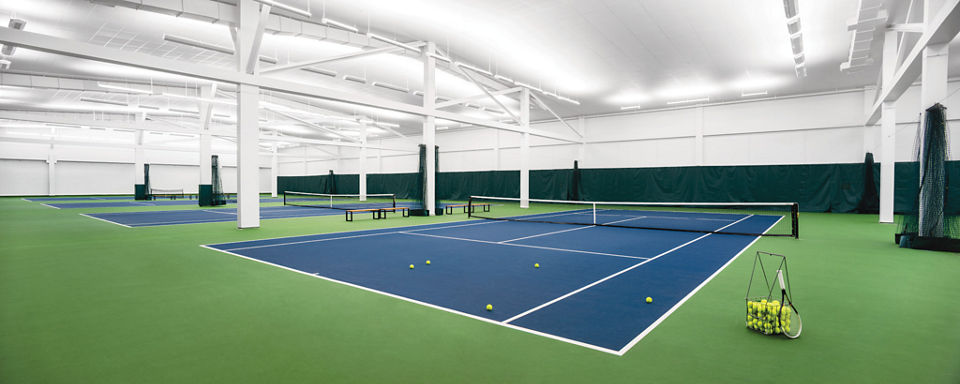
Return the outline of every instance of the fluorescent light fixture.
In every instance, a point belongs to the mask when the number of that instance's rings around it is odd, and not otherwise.
[[[578,105],[582,104],[578,101],[573,99],[558,95],[557,97],[559,100],[568,102],[577,105]]]
[[[633,110],[637,110],[642,108],[641,106],[637,105],[633,106],[624,106],[620,107],[621,111]]]
[[[424,96],[424,92],[422,91],[417,90],[412,92],[412,94],[416,96],[420,96],[420,97]]]
[[[502,115],[506,113],[502,110],[498,109],[493,109],[489,108],[485,111],[493,114]]]
[[[790,19],[795,17],[799,15],[799,11],[797,3],[797,0],[783,0],[785,14],[786,18]]]
[[[401,126],[400,125],[395,123],[381,122],[377,121],[379,122],[374,122],[374,124],[387,127],[395,128],[399,128]]]
[[[768,94],[768,91],[759,91],[757,92],[743,92],[741,93],[741,97],[763,96]]]
[[[10,29],[19,30],[23,30],[27,21],[17,18],[11,18],[9,21],[8,26]],[[0,52],[5,56],[10,56],[15,52],[16,48],[15,46],[7,45],[2,45],[2,48],[0,48]]]
[[[363,84],[366,84],[366,79],[365,79],[361,77],[350,75],[344,75],[343,78],[345,80]]]
[[[125,102],[120,102],[109,100],[90,98],[85,97],[81,97],[80,100],[81,101],[104,104],[122,106],[126,106],[124,107],[130,106]]]
[[[215,114],[217,113],[213,114],[214,117],[227,118],[232,118],[232,116],[231,115],[223,114]]]
[[[336,77],[338,72],[334,71],[320,68],[314,67],[304,67],[300,69],[309,72],[323,75],[331,77]]]
[[[433,53],[428,53],[427,55],[435,59],[443,61],[447,63],[452,63],[452,61],[451,59],[444,56]]]
[[[300,15],[308,18],[313,16],[309,11],[297,8],[284,4],[278,2],[274,0],[253,0],[258,2],[269,6],[278,8]]]
[[[368,32],[367,36],[373,39],[381,41],[404,49],[419,53],[420,51],[419,49],[408,44],[397,41],[380,35]]]
[[[231,100],[226,100],[210,98],[204,98],[196,96],[181,95],[169,93],[162,93],[159,95],[170,97],[184,99],[193,101],[206,102],[233,106],[236,105],[236,102]]]
[[[708,97],[703,97],[701,98],[684,100],[672,101],[666,103],[666,104],[671,105],[690,103],[707,102],[711,99]]]
[[[451,101],[452,99],[445,97],[440,96],[436,96],[436,101],[440,102],[444,102]]]
[[[801,24],[798,18],[792,22],[788,21],[788,32],[791,36],[796,35],[801,33]]]
[[[162,38],[163,40],[171,42],[208,50],[214,51],[230,55],[234,55],[234,49],[232,48],[204,42],[186,37],[164,34]]]
[[[461,67],[467,68],[475,72],[476,72],[487,75],[488,76],[493,77],[493,74],[490,72],[479,68],[469,64],[464,63],[457,61],[458,62],[454,62],[454,65]]]
[[[337,27],[337,28],[356,33],[359,33],[359,31],[356,27],[324,17],[321,19],[321,23],[330,26]]]
[[[514,83],[514,80],[505,76],[498,74],[497,74],[493,77],[497,80],[500,80],[509,83]]]
[[[160,110],[160,107],[155,106],[143,105],[142,104],[137,106],[137,107],[141,109]]]
[[[543,93],[543,90],[539,88],[532,85],[528,84],[518,81],[514,81],[515,85],[527,88],[531,90],[537,91]]]
[[[259,61],[271,64],[276,64],[280,61],[276,58],[275,58],[263,55],[259,55],[258,60],[259,58]]]
[[[199,112],[197,111],[183,109],[173,108],[172,108],[167,109],[171,112],[176,112],[188,114],[199,114]]]
[[[407,88],[392,84],[383,82],[375,82],[372,82],[372,85],[378,87],[384,88],[401,92],[405,93],[409,93],[410,92],[409,88]]]
[[[108,84],[101,82],[97,82],[97,85],[102,88],[110,89],[139,94],[145,94],[149,95],[153,94],[153,91],[122,86],[110,84]]]

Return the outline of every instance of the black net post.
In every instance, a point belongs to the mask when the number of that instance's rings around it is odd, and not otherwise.
[[[791,207],[792,230],[792,234],[795,239],[799,239],[799,203],[794,203]]]

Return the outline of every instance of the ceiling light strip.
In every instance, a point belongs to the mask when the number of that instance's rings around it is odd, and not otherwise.
[[[312,17],[312,13],[306,10],[297,8],[286,4],[280,3],[274,0],[253,0],[265,5],[278,8],[300,15],[308,18]]]
[[[166,41],[180,44],[213,51],[231,55],[235,53],[234,48],[226,47],[185,37],[167,34],[163,34],[162,39]]]

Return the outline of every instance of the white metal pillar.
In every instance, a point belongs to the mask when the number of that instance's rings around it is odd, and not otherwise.
[[[424,208],[427,215],[436,214],[433,211],[436,204],[435,188],[436,184],[436,172],[435,156],[436,130],[435,117],[431,116],[425,116],[423,122],[422,142],[425,146],[426,152],[425,172],[426,170],[425,185],[424,202],[426,206]],[[435,109],[436,93],[436,60],[434,56],[436,53],[436,46],[434,42],[428,42],[424,47],[422,51],[424,66],[424,74],[423,78],[424,88],[423,105],[425,109],[431,110]]]
[[[200,173],[199,184],[204,185],[208,185],[212,184],[212,161],[211,136],[209,132],[209,126],[212,115],[212,103],[202,101],[199,102],[200,120],[199,155],[199,161]],[[205,99],[210,99],[214,98],[216,91],[216,84],[209,84],[200,86],[200,96]]]
[[[520,208],[529,208],[529,181],[530,159],[530,93],[529,89],[524,87],[521,92],[520,103],[520,126],[524,131],[521,138],[520,149]]]
[[[583,162],[585,157],[586,147],[586,141],[587,135],[585,119],[582,115],[578,119],[578,128],[580,132],[583,136],[583,140],[578,146],[578,154],[577,159],[579,162],[579,166],[584,166]]]
[[[881,122],[881,148],[880,152],[881,164],[879,223],[894,223],[894,191],[895,182],[894,178],[896,138],[896,109],[895,102],[885,102],[882,109]],[[893,31],[887,31],[884,38],[882,69],[882,87],[890,87],[897,67],[898,33]]]
[[[259,205],[259,150],[258,146],[259,132],[257,111],[258,107],[259,87],[245,84],[240,84],[238,88],[237,107],[238,124],[237,131],[237,182],[238,228],[252,228],[259,227],[260,218]]]
[[[50,150],[48,153],[47,163],[48,167],[48,195],[53,197],[56,193],[56,166],[57,160],[54,153],[54,149],[51,143]]]
[[[696,166],[700,166],[704,165],[703,155],[704,153],[704,137],[703,133],[704,119],[704,106],[699,106],[694,112],[696,116],[695,121],[695,139],[694,137],[695,144],[694,163]]]
[[[247,84],[239,84],[237,90],[237,225],[239,229],[260,227],[259,184],[259,123],[258,119],[259,97],[259,87]],[[259,3],[252,0],[239,0],[237,7],[239,25],[235,34],[236,57],[237,71],[251,73],[256,72],[256,62],[262,30],[260,27],[262,10]]]
[[[883,102],[881,121],[881,149],[880,154],[881,160],[880,203],[879,222],[884,223],[894,223],[894,180],[895,158],[896,116],[896,111],[895,102]]]
[[[278,183],[279,171],[278,167],[279,163],[278,158],[278,146],[275,142],[272,149],[271,164],[271,196],[275,199],[278,195]]]
[[[494,170],[501,170],[501,162],[500,147],[501,145],[500,130],[494,130],[495,136],[495,142],[493,150],[494,162]]]
[[[367,201],[367,169],[366,165],[367,161],[367,134],[368,130],[366,125],[362,125],[360,128],[360,134],[361,142],[359,162],[359,187],[360,201]]]

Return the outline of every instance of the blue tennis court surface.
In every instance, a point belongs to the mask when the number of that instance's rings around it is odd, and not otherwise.
[[[181,210],[163,211],[124,212],[106,213],[92,213],[83,215],[116,224],[129,227],[163,226],[168,225],[191,224],[233,221],[237,220],[235,208],[217,208],[215,209]],[[332,209],[289,206],[260,207],[260,219],[273,219],[320,216],[344,215],[344,211],[339,209]],[[399,217],[400,213],[389,214],[388,218]],[[398,203],[397,206],[409,206],[405,203]],[[357,218],[368,217],[357,213]]]
[[[116,196],[75,196],[53,197],[42,197],[24,198],[23,200],[34,202],[46,202],[69,201],[95,201],[118,200],[129,200],[133,199],[133,196],[125,195],[118,195]]]
[[[126,201],[100,201],[84,202],[62,203],[49,203],[43,204],[51,207],[63,209],[90,208],[128,207],[135,207],[142,206],[146,207],[153,206],[177,206],[198,205],[198,200],[194,199],[180,199],[176,200],[150,200],[136,201],[132,200]],[[282,202],[282,199],[270,198],[261,198],[260,203],[269,203]],[[236,203],[236,199],[229,199],[227,203]]]
[[[756,236],[713,234],[582,225],[486,220],[260,240],[204,246],[212,249],[497,324],[610,353],[621,355],[755,240]],[[672,219],[697,221],[690,225],[717,231],[763,233],[777,223],[781,216],[680,213]],[[524,218],[576,219],[581,210],[528,216]],[[667,220],[665,212],[628,211],[639,220],[648,219]],[[608,212],[619,221],[626,221],[624,213]],[[656,299],[651,305],[644,302],[647,295]],[[487,303],[494,306],[493,312],[485,309]]]

